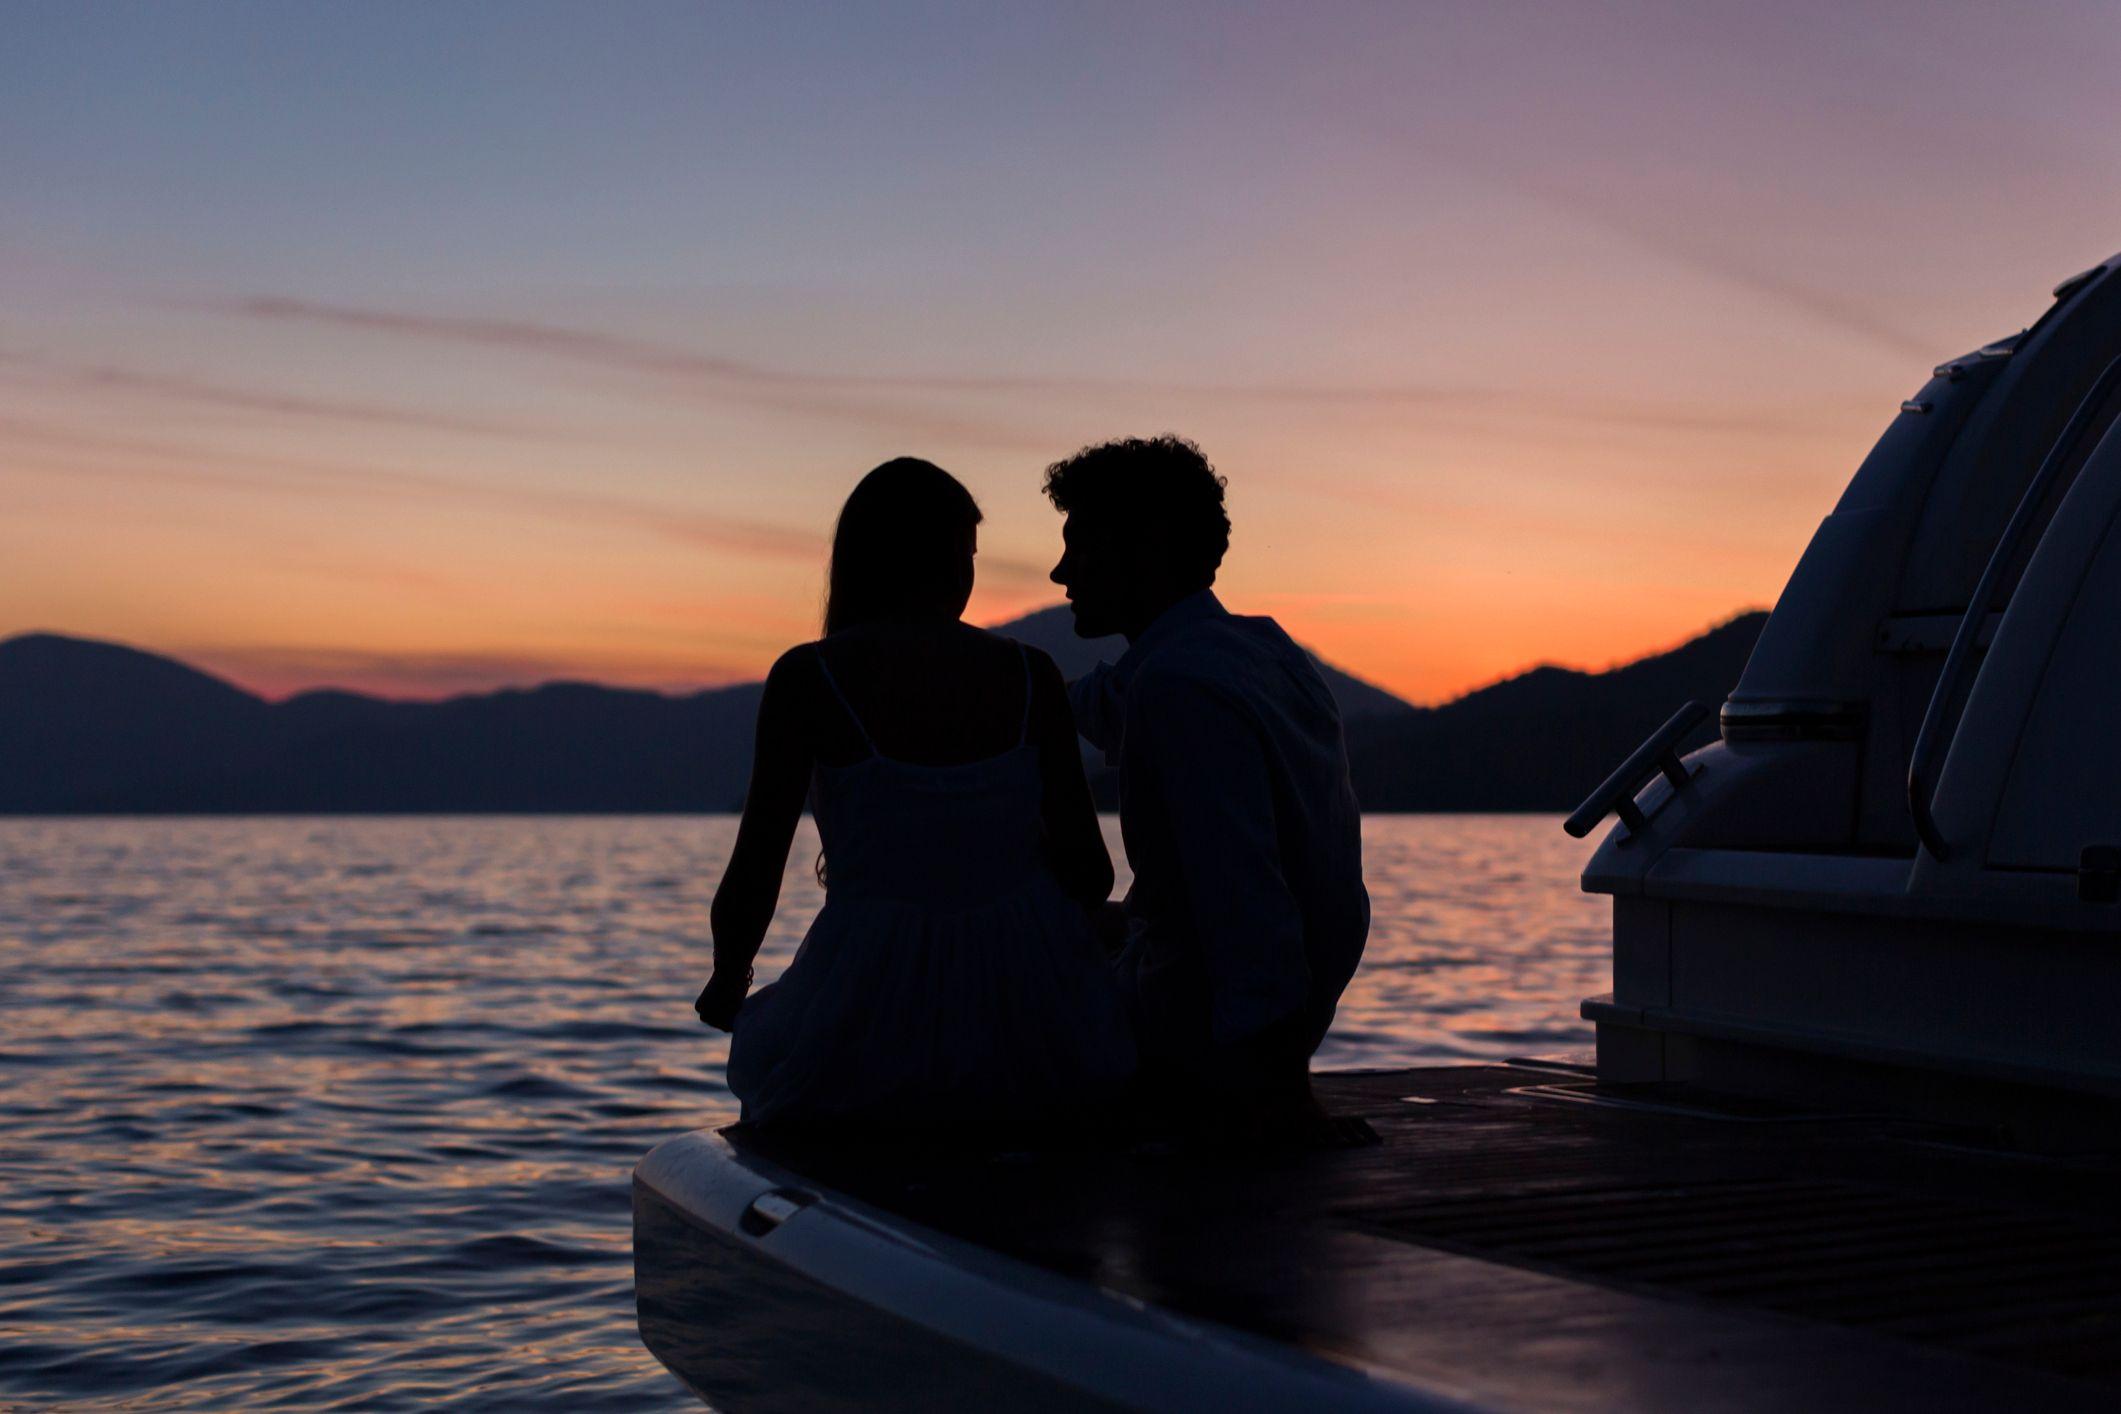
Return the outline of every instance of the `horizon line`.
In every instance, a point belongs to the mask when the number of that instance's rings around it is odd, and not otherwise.
[[[755,687],[764,680],[762,674],[733,676],[726,681],[686,686],[636,685],[562,673],[431,695],[386,694],[324,681],[279,693],[263,690],[226,673],[198,665],[193,656],[214,656],[224,651],[234,653],[315,651],[295,649],[155,649],[120,640],[45,628],[31,628],[0,637],[0,649],[27,639],[48,638],[129,652],[169,662],[273,706],[314,695],[336,694],[396,705],[437,705],[513,692],[524,693],[559,687],[587,687],[602,691],[642,694],[675,700]],[[1323,657],[1307,645],[1299,644],[1317,661],[1418,711],[1436,710],[1495,687],[1548,669],[1597,677],[1675,652],[1744,618],[1770,612],[1772,606],[1750,605],[1741,607],[1684,636],[1598,666],[1569,664],[1543,657],[1430,702],[1415,702],[1360,672]],[[977,627],[993,632],[1064,606],[1057,603]],[[467,666],[477,655],[429,655]],[[388,661],[389,655],[376,654],[379,661]]]

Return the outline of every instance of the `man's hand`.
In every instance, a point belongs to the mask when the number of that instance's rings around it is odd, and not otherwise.
[[[695,1001],[695,1010],[703,1024],[725,1031],[732,1031],[739,1011],[747,993],[750,980],[748,971],[742,974],[731,974],[715,971]]]

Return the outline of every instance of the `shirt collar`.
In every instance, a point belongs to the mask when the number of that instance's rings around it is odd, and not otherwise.
[[[1127,683],[1139,668],[1142,661],[1155,646],[1190,624],[1204,620],[1228,617],[1228,612],[1211,589],[1202,589],[1174,603],[1159,615],[1130,645],[1114,666],[1113,671],[1120,685]]]

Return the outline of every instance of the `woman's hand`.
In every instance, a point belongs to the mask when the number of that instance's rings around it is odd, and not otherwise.
[[[1117,959],[1124,950],[1129,939],[1129,919],[1123,904],[1107,901],[1089,910],[1089,918],[1094,936],[1109,959]]]
[[[737,1015],[748,991],[750,976],[748,969],[742,974],[732,974],[716,970],[695,1001],[695,1009],[702,1023],[726,1032],[733,1030]]]

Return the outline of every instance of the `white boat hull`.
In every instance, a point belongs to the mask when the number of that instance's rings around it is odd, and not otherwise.
[[[1422,1389],[1165,1311],[918,1228],[736,1150],[715,1132],[699,1131],[663,1143],[642,1161],[634,1175],[636,1281],[642,1335],[650,1350],[708,1402],[736,1409],[1143,1409],[1448,1411],[1472,1407],[1445,1391]]]

